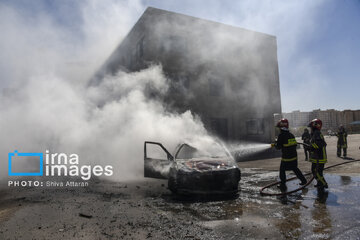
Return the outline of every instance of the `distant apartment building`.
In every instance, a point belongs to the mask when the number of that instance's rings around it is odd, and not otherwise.
[[[329,130],[336,131],[341,124],[346,128],[351,128],[351,123],[356,121],[360,121],[360,110],[347,110],[339,111],[334,109],[330,109],[326,110],[317,109],[310,112],[306,112],[294,111],[290,113],[283,113],[283,117],[288,119],[291,127],[295,128],[307,126],[310,121],[315,118],[321,119],[323,123],[323,130],[325,131]]]
[[[288,119],[290,122],[291,127],[303,126],[307,125],[308,122],[310,117],[310,112],[306,112],[294,111],[290,113],[283,113],[283,117]]]
[[[120,70],[132,72],[146,68],[153,64],[161,64],[165,74],[170,81],[169,91],[162,101],[172,111],[182,112],[190,110],[200,117],[206,128],[224,140],[229,141],[252,141],[271,142],[274,138],[274,113],[281,114],[281,110],[276,37],[269,35],[223,24],[154,8],[147,8],[133,28],[93,78],[91,84],[97,84],[103,80],[104,75],[110,74],[114,75]]]

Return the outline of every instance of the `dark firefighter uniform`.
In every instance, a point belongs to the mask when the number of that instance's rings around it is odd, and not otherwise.
[[[311,169],[314,176],[317,181],[317,187],[323,187],[327,188],[329,186],[328,185],[325,179],[324,180],[323,172],[325,164],[327,161],[326,147],[327,145],[321,132],[317,129],[313,129],[313,130],[310,141],[311,145],[310,153],[311,152],[310,156],[310,160],[312,163]]]
[[[287,130],[281,129],[281,133],[280,133],[276,142],[275,143],[275,147],[282,150],[282,157],[280,167],[280,172],[279,176],[281,181],[281,185],[279,186],[285,187],[286,179],[286,175],[285,171],[288,170],[292,170],[300,180],[302,185],[306,184],[306,180],[299,168],[298,169],[297,152],[296,148],[297,146],[297,142],[293,134],[291,133]]]
[[[346,157],[347,153],[347,131],[346,133],[345,129],[341,129],[336,135],[338,137],[337,146],[337,156],[340,157],[341,155],[341,149],[343,149],[343,156]]]
[[[302,135],[302,139],[304,144],[310,145],[310,139],[311,137],[309,132],[308,129],[306,129],[305,127],[304,132]],[[306,162],[308,160],[309,152],[308,148],[304,147],[305,158]]]

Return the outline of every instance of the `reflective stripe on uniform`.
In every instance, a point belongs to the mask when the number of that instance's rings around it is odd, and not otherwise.
[[[310,158],[310,161],[313,163],[317,163],[317,161],[320,163],[324,164],[328,161],[327,160],[326,158],[322,159],[318,159]]]
[[[327,184],[323,176],[319,176],[321,175],[317,172],[316,171],[317,180],[319,180],[323,185],[323,186],[327,185]]]
[[[282,158],[281,161],[288,162],[292,161],[297,160],[297,157],[293,157],[295,158],[290,158],[288,159]]]
[[[287,144],[283,144],[284,147],[287,147],[297,145],[297,142],[295,138],[291,138],[293,139],[288,139],[288,143]]]

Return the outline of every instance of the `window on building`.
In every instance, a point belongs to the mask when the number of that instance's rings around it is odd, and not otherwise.
[[[190,79],[189,75],[183,74],[184,75],[180,75],[179,78],[179,82],[181,82],[181,84],[185,89],[189,89],[190,85]]]
[[[211,118],[209,119],[210,125],[210,130],[219,137],[225,140],[228,139],[228,120],[225,118]]]
[[[219,79],[215,78],[210,78],[209,81],[209,95],[212,96],[224,96],[224,82]]]
[[[264,123],[263,119],[251,119],[246,121],[246,129],[247,135],[257,135],[264,134]]]
[[[180,93],[185,94],[189,88],[190,84],[190,76],[184,73],[176,73],[174,74],[169,74],[169,78],[171,79],[171,85],[170,83],[171,92],[176,93]]]
[[[131,70],[135,68],[136,62],[136,56],[133,55],[135,54],[131,54],[129,61],[129,69],[131,69]]]
[[[136,59],[138,60],[143,57],[144,53],[144,37],[142,37],[138,42],[136,45]]]
[[[161,51],[164,51],[171,54],[184,54],[185,51],[186,53],[187,48],[186,41],[182,36],[178,35],[167,35],[169,36],[164,36],[162,40]]]

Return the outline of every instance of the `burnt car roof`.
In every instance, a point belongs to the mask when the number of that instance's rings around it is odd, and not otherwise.
[[[189,159],[200,159],[208,161],[209,160],[213,160],[215,159],[220,160],[220,158],[231,160],[235,162],[233,157],[228,151],[224,145],[217,142],[213,142],[213,144],[215,144],[222,149],[224,155],[219,157],[220,156],[213,155],[215,156],[209,156],[203,157],[205,156],[199,157],[194,157],[190,156],[193,155],[190,153],[195,152],[199,150],[191,144],[184,142],[185,143],[177,144],[179,145],[175,148],[174,155],[173,155],[175,160],[182,159],[180,160]],[[179,152],[183,149],[185,145],[188,149],[187,148],[188,154],[188,156],[178,157]]]

